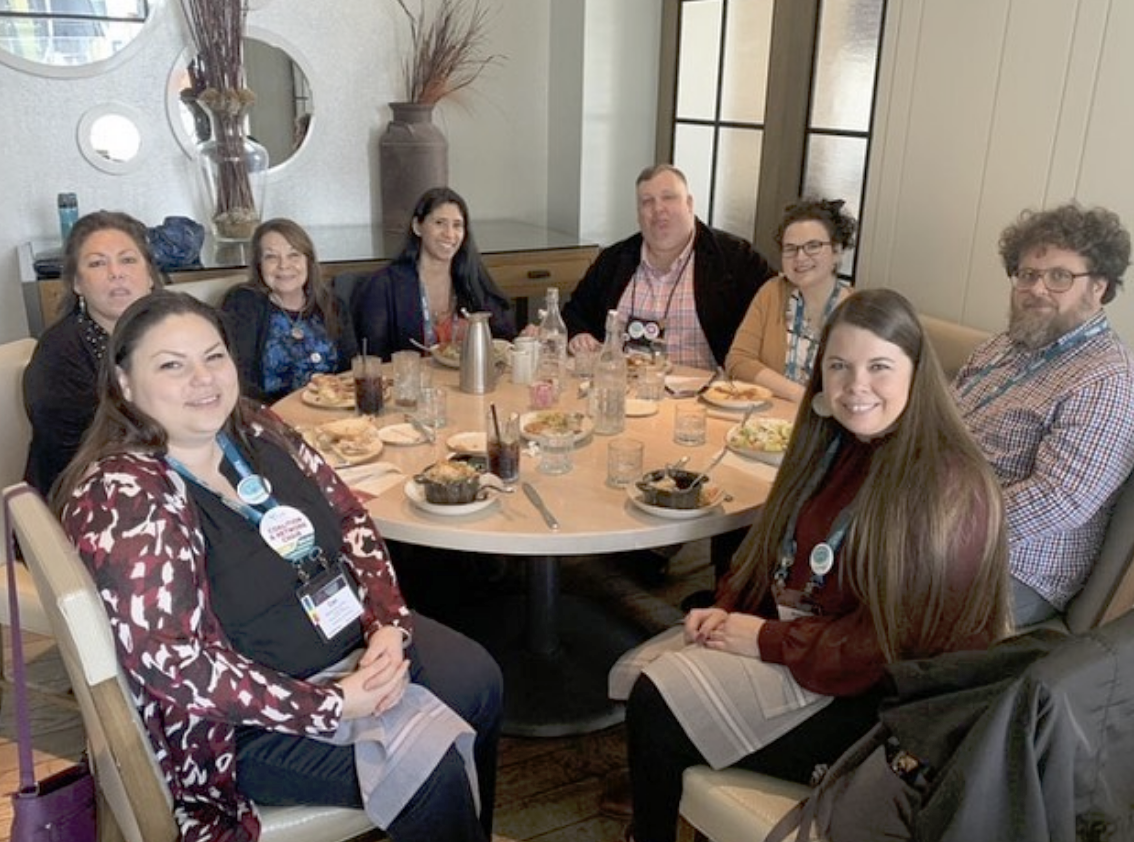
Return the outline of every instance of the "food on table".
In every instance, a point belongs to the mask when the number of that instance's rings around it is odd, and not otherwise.
[[[768,453],[781,453],[785,451],[790,441],[793,429],[793,422],[785,420],[772,418],[750,419],[743,427],[734,428],[729,437],[728,443],[731,447],[743,450],[760,451]]]
[[[314,431],[314,445],[323,453],[331,457],[331,461],[342,461],[353,464],[373,458],[381,453],[383,446],[378,430],[368,418],[345,418],[319,425]]]
[[[664,508],[691,509],[709,504],[712,497],[706,488],[707,484],[702,475],[696,472],[677,469],[660,469],[646,473],[638,482],[637,486],[643,493],[643,501],[649,505],[659,506]]]
[[[583,431],[583,414],[575,412],[551,411],[535,412],[524,424],[523,431],[530,437],[536,437],[552,433],[563,433],[570,432],[577,435]]]
[[[302,396],[306,402],[320,406],[340,408],[350,408],[354,406],[355,400],[355,386],[353,377],[350,373],[338,374],[317,373],[312,376],[305,389]]]
[[[473,466],[466,462],[449,460],[435,463],[421,472],[415,479],[422,487],[428,502],[437,504],[454,505],[471,503],[476,499],[480,488],[481,473]]]
[[[769,400],[772,396],[771,390],[765,387],[753,384],[718,382],[708,388],[703,395],[708,402],[727,403],[754,403]]]
[[[461,352],[460,344],[454,343],[444,343],[433,346],[432,353],[435,359],[442,363],[455,367],[460,366]]]

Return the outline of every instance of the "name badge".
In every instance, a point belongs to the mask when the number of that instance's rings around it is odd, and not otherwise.
[[[336,562],[297,589],[297,596],[306,614],[323,639],[328,642],[362,617],[364,609],[353,583],[353,578],[349,576],[340,563]]]
[[[648,319],[631,315],[627,323],[625,348],[650,352],[655,345],[661,344],[665,334],[664,323],[658,320]]]
[[[813,547],[809,555],[809,565],[812,572],[815,576],[825,576],[831,571],[834,565],[835,554],[831,546],[825,542],[821,542]]]
[[[280,555],[292,561],[302,560],[310,553],[315,543],[315,529],[309,518],[293,506],[279,505],[267,511],[260,521],[259,530],[262,537],[269,546]]]

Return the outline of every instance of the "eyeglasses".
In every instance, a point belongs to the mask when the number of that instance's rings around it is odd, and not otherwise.
[[[1090,272],[1074,273],[1065,268],[1056,267],[1050,269],[1020,268],[1011,277],[1011,281],[1014,288],[1024,290],[1033,288],[1037,282],[1042,280],[1046,290],[1052,293],[1062,293],[1070,289],[1076,279],[1091,276],[1096,273]]]
[[[824,247],[831,245],[831,241],[823,241],[813,240],[800,245],[786,244],[781,247],[781,253],[784,258],[792,259],[801,251],[810,256],[814,256],[820,253]]]

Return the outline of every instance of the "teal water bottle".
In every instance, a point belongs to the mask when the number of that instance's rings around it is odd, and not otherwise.
[[[71,231],[79,216],[77,197],[76,193],[58,193],[57,203],[60,231],[63,243],[65,247]]]

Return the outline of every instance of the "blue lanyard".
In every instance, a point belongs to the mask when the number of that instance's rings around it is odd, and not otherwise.
[[[1003,395],[1007,390],[1024,382],[1029,379],[1050,362],[1071,351],[1107,330],[1109,326],[1104,319],[1079,331],[1074,331],[1061,337],[1048,347],[1040,354],[1032,358],[1022,372],[1002,382],[1000,386],[984,397],[975,406],[965,411],[966,415],[975,413]],[[958,393],[958,397],[962,399],[969,395],[977,385],[983,381],[995,370],[1006,364],[1008,358],[1016,349],[1011,346],[1001,357],[975,373]]]
[[[791,339],[785,374],[788,379],[797,383],[802,383],[811,376],[818,344],[818,337],[811,339],[804,364],[800,367],[799,360],[800,344],[804,328],[804,304],[802,293],[797,290],[792,296],[799,295],[795,312],[793,327],[789,332]],[[821,322],[818,327],[820,331],[834,310],[840,295],[846,285],[837,279],[825,305]]]
[[[797,548],[795,534],[799,517],[803,507],[817,489],[832,467],[841,444],[841,438],[836,438],[829,445],[823,457],[818,470],[812,475],[800,496],[800,503],[790,517],[782,540],[779,564],[774,574],[774,582],[783,587],[794,564]],[[832,557],[838,552],[853,521],[852,505],[848,505],[841,510],[833,521],[828,537],[824,542],[830,550]],[[825,584],[826,574],[817,573],[813,570],[804,592],[806,596],[811,596]]]
[[[233,500],[224,495],[217,495],[226,506],[240,514],[255,525],[259,524],[266,511],[280,505],[273,495],[268,494],[261,504],[256,504],[263,506],[264,511],[241,500]],[[226,433],[217,433],[217,440],[227,461],[232,465],[242,481],[255,475],[250,466]],[[175,458],[167,454],[166,458],[168,462],[182,477],[207,490],[211,490],[198,480],[186,466]]]

